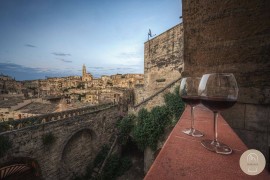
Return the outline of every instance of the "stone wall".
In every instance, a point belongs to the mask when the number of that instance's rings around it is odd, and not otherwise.
[[[135,106],[129,108],[129,113],[137,114],[140,109],[145,108],[150,111],[153,107],[157,106],[161,106],[165,104],[164,100],[164,96],[166,93],[173,92],[175,88],[179,83],[181,75],[183,68],[183,25],[179,24],[152,39],[148,41],[144,44],[144,86],[135,86],[134,90],[135,98]],[[144,153],[144,168],[145,174],[152,164],[154,159],[154,153],[148,148]],[[165,143],[165,140],[161,141]]]
[[[144,99],[150,96],[170,83],[181,76],[183,65],[183,24],[179,24],[152,39],[148,41],[144,45],[144,87],[145,91],[144,95]]]
[[[145,101],[143,100],[147,97],[144,97],[145,95],[144,85],[137,85],[136,87],[135,85],[134,92],[134,103],[137,104],[143,101]]]
[[[270,1],[238,0],[219,1],[197,0],[183,0],[183,13],[184,35],[184,61],[185,64],[184,75],[191,75],[200,76],[205,73],[220,72],[229,72],[235,74],[239,88],[239,96],[238,103],[232,108],[223,113],[224,117],[246,144],[250,148],[261,150],[269,162],[270,130],[269,119],[270,105],[270,34]]]
[[[89,162],[93,161],[94,157],[96,156],[102,145],[108,143],[110,138],[115,133],[115,124],[119,117],[119,106],[114,106],[86,114],[66,118],[61,120],[48,122],[46,123],[9,132],[1,133],[1,136],[8,136],[12,143],[12,147],[3,158],[0,159],[0,167],[4,164],[11,162],[15,159],[24,157],[36,160],[40,167],[42,176],[45,179],[51,180],[58,179],[70,179],[74,175],[79,175],[84,172],[86,167]],[[42,137],[51,131],[56,138],[56,142],[54,144],[47,146],[43,145]]]
[[[159,91],[155,93],[151,96],[146,99],[133,107],[130,107],[129,110],[130,113],[134,113],[137,114],[140,109],[145,108],[149,111],[151,111],[152,108],[156,106],[160,106],[165,105],[165,101],[164,98],[165,94],[170,93],[174,93],[175,88],[179,86],[180,84],[180,80],[177,80],[172,83],[171,83]]]

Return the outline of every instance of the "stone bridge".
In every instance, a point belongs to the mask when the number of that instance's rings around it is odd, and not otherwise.
[[[12,144],[11,148],[0,158],[0,179],[6,176],[14,177],[18,174],[22,173],[26,174],[26,179],[30,178],[29,172],[31,171],[34,179],[48,179],[52,180],[57,179],[70,179],[75,175],[79,175],[83,173],[88,163],[92,161],[97,154],[103,144],[107,144],[115,132],[115,124],[118,118],[126,112],[121,105],[106,104],[104,105],[84,108],[39,116],[18,120],[3,124],[3,123],[0,124],[1,130],[0,136],[9,138],[9,140]],[[48,134],[52,134],[55,140],[52,144],[46,145],[43,140]]]

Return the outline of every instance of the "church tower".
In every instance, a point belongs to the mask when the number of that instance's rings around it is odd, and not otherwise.
[[[92,81],[93,77],[91,74],[86,72],[86,67],[87,66],[83,65],[82,72],[82,81],[85,81],[83,82],[88,81]]]
[[[86,68],[85,64],[83,64],[82,73],[83,78],[86,74]]]

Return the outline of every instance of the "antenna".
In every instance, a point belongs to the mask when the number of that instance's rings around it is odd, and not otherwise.
[[[148,36],[148,42],[151,36],[152,37],[156,36],[156,34],[152,35],[151,29],[149,29]]]

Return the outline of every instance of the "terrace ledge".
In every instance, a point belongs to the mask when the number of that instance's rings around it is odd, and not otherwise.
[[[181,130],[190,126],[190,107],[186,108],[180,119],[172,131],[145,177],[144,180],[167,180],[190,179],[207,179],[224,180],[231,179],[244,180],[253,179],[263,180],[270,179],[270,173],[266,170],[255,176],[249,176],[242,171],[239,164],[240,156],[248,149],[238,136],[220,115],[218,118],[218,139],[222,142],[228,145],[233,149],[233,153],[230,155],[223,155],[214,153],[204,148],[200,142],[203,139],[213,139],[214,133],[213,126],[213,113],[202,105],[196,107],[194,112],[195,116],[195,128],[199,130],[205,134],[202,138],[197,138],[186,135],[181,132]]]

